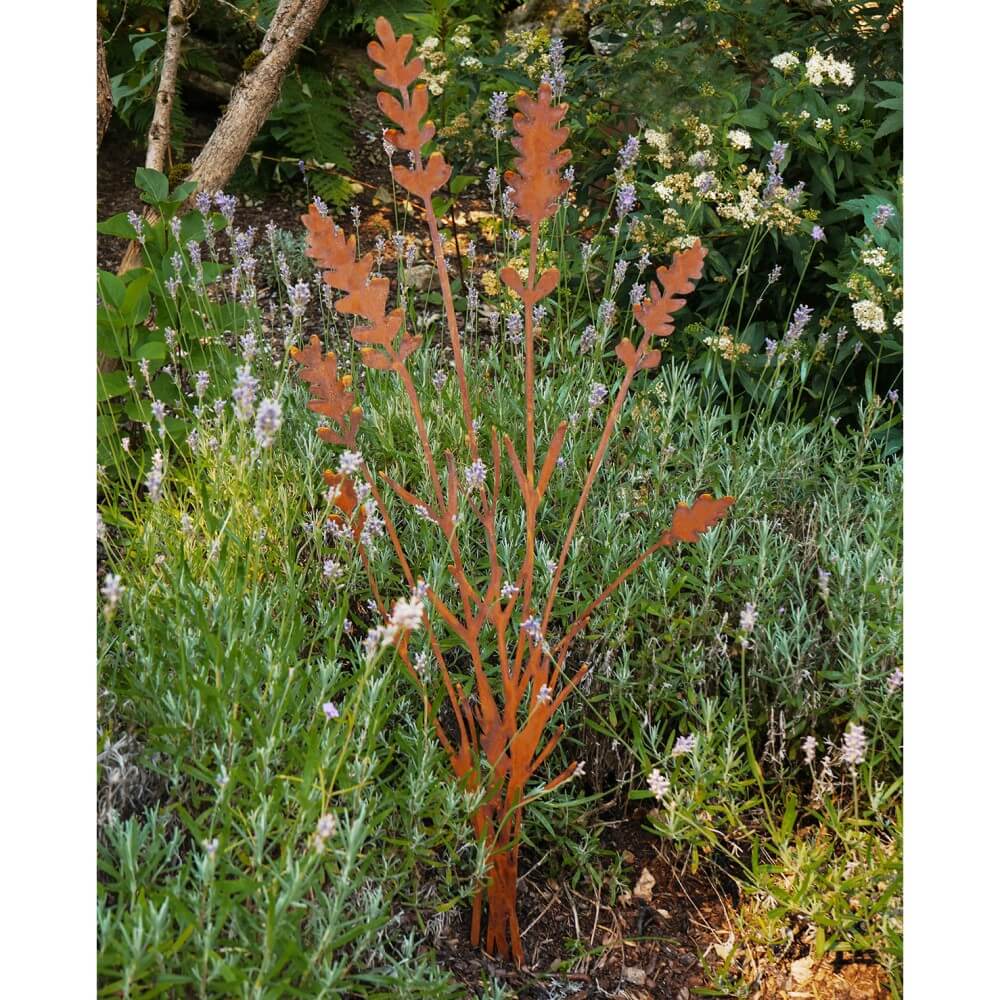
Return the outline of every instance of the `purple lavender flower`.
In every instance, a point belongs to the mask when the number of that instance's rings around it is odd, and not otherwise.
[[[508,92],[499,91],[493,93],[490,98],[488,112],[488,117],[492,125],[492,134],[497,138],[503,136],[505,129],[505,122],[508,112]]]
[[[867,738],[863,726],[851,722],[848,726],[843,737],[841,754],[842,758],[852,769],[863,762],[867,743]]]
[[[793,207],[798,204],[804,190],[805,183],[802,180],[786,193],[783,200],[786,207]]]
[[[498,170],[494,167],[490,167],[487,174],[487,186],[491,197],[495,197],[497,191],[499,187],[500,179]]]
[[[255,333],[251,330],[244,334],[239,339],[243,360],[249,364],[255,356],[257,351],[257,342]]]
[[[161,424],[164,422],[166,414],[166,405],[160,400],[153,400],[151,407],[151,412],[154,418]]]
[[[598,307],[598,325],[603,328],[608,328],[611,324],[613,320],[615,312],[615,305],[613,300],[603,300]]]
[[[536,616],[531,616],[521,622],[521,628],[533,643],[538,644],[542,639],[541,620]]]
[[[353,475],[359,471],[363,461],[363,457],[360,452],[345,450],[340,456],[338,463],[338,472],[344,475]]]
[[[145,237],[143,219],[134,210],[130,210],[127,215],[128,220],[136,234],[136,238],[140,244],[144,245],[145,241]]]
[[[770,163],[776,167],[780,166],[788,151],[788,144],[777,141],[773,146],[770,155]]]
[[[236,416],[240,422],[248,422],[254,416],[254,406],[258,381],[251,374],[249,364],[237,367],[236,378],[232,394]]]
[[[625,184],[619,188],[617,196],[617,213],[619,218],[626,216],[632,211],[636,203],[636,193],[634,184]]]
[[[506,326],[507,336],[510,341],[518,346],[523,340],[523,321],[520,313],[512,313],[506,317]]]
[[[603,403],[608,394],[608,389],[603,383],[594,382],[591,386],[588,398],[588,405],[591,410],[595,409]]]
[[[282,424],[282,413],[280,403],[275,399],[265,399],[260,402],[257,414],[254,432],[257,443],[262,448],[270,448]]]
[[[322,704],[322,709],[327,719],[332,720],[339,718],[340,716],[339,710],[333,702],[329,701]]]
[[[446,372],[442,369],[437,369],[433,375],[431,381],[436,391],[440,393],[445,385],[447,378]]]
[[[899,398],[899,394],[896,389],[892,389],[887,392],[887,400],[892,404],[896,404]]]
[[[197,209],[202,216],[206,217],[210,214],[212,205],[212,198],[206,191],[199,191],[195,198],[195,204]]]
[[[113,612],[120,600],[123,592],[121,584],[121,576],[109,573],[105,577],[104,583],[100,590],[101,593],[107,603],[107,609],[108,613]]]
[[[824,230],[818,225],[813,225],[811,232],[811,237],[814,242],[826,241],[826,236]]]
[[[882,228],[887,224],[889,220],[895,216],[895,210],[892,205],[885,203],[878,205],[873,216],[873,223],[876,228]]]
[[[464,475],[467,489],[477,489],[483,486],[486,480],[487,470],[485,465],[482,460],[477,458],[471,465],[466,468]]]
[[[289,299],[288,309],[293,320],[302,318],[305,314],[308,305],[311,299],[311,293],[308,283],[300,281],[293,286],[288,286],[286,289]]]
[[[705,195],[715,186],[716,180],[714,173],[707,171],[700,174],[696,177],[694,182],[696,187],[700,194]]]
[[[229,226],[233,223],[238,202],[236,196],[225,194],[219,190],[214,197],[214,201],[216,206],[224,217]]]
[[[676,757],[690,753],[695,749],[696,741],[696,736],[692,734],[687,736],[678,736],[674,745],[671,756]]]
[[[617,291],[623,281],[629,265],[627,260],[622,259],[616,262],[613,270],[612,291]]]
[[[162,495],[163,467],[163,460],[161,451],[157,449],[152,458],[152,464],[145,481],[149,499],[154,503],[158,503]]]
[[[321,215],[325,216],[329,214],[329,209],[325,202],[317,195],[313,199],[313,203]]]
[[[627,169],[635,163],[639,155],[640,149],[639,136],[633,135],[628,137],[627,141],[620,149],[617,155],[621,168]]]
[[[580,349],[581,353],[588,353],[593,347],[597,338],[597,331],[594,325],[591,324],[586,326],[581,337],[580,344]]]
[[[787,330],[784,337],[785,344],[793,344],[799,340],[813,312],[812,308],[804,304],[797,307],[793,315],[792,321]]]

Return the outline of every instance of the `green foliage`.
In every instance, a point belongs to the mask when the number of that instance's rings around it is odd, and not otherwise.
[[[351,170],[350,152],[353,145],[352,126],[343,92],[324,72],[308,67],[302,67],[285,78],[280,96],[265,127],[255,141],[249,160],[259,180],[265,180],[269,174],[276,180],[289,180],[299,175],[298,161],[305,161],[311,188],[332,207],[341,208],[351,199],[353,188],[346,174]],[[273,174],[265,173],[261,165],[264,154],[269,161],[276,160]]]

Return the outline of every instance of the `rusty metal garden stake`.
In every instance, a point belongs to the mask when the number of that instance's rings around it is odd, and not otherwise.
[[[523,304],[525,340],[525,440],[521,455],[511,437],[491,432],[492,478],[469,492],[468,501],[482,529],[489,561],[488,583],[480,592],[466,572],[456,529],[460,492],[455,455],[446,450],[442,468],[437,465],[407,361],[423,340],[405,331],[402,308],[387,311],[389,279],[372,275],[372,254],[357,258],[355,241],[313,205],[303,218],[308,234],[308,254],[324,272],[324,282],[342,293],[335,310],[357,318],[352,331],[365,366],[397,373],[411,407],[434,498],[421,498],[383,473],[380,478],[397,496],[438,526],[451,558],[449,570],[458,587],[460,608],[451,608],[435,590],[421,583],[434,612],[468,652],[475,684],[475,705],[449,670],[425,608],[423,621],[457,727],[457,739],[449,739],[439,719],[432,719],[458,782],[480,802],[470,820],[488,851],[487,922],[483,937],[481,896],[474,897],[471,939],[495,956],[524,963],[516,904],[521,815],[526,803],[574,776],[576,761],[530,795],[525,788],[555,748],[564,729],[558,725],[539,750],[550,720],[586,674],[586,663],[567,681],[563,671],[570,645],[597,608],[656,551],[678,542],[692,542],[724,516],[733,499],[700,496],[691,508],[679,504],[669,528],[592,601],[553,645],[545,639],[567,555],[636,373],[660,362],[651,338],[672,333],[673,317],[701,274],[705,251],[697,243],[658,271],[647,298],[633,307],[643,334],[637,347],[623,339],[615,351],[625,369],[567,531],[540,618],[534,600],[537,516],[559,456],[568,424],[559,423],[539,465],[536,451],[533,307],[558,286],[559,271],[552,267],[537,275],[541,225],[554,214],[569,184],[561,172],[571,155],[563,146],[570,132],[560,124],[567,107],[554,103],[551,88],[543,82],[536,96],[518,94],[514,122],[515,170],[506,174],[516,214],[531,227],[527,282],[510,266],[500,276]],[[394,179],[423,202],[445,309],[471,460],[478,459],[478,444],[455,310],[432,202],[433,193],[448,181],[452,169],[436,150],[423,162],[422,151],[435,135],[426,86],[415,83],[424,69],[420,59],[407,60],[413,36],[396,38],[387,20],[379,18],[369,50],[379,82],[400,94],[378,93],[379,108],[397,127],[386,131],[388,142],[411,155],[410,166],[394,165]],[[353,448],[362,416],[346,377],[338,376],[336,357],[323,353],[315,336],[307,348],[293,353],[312,392],[310,407],[331,422],[318,431],[328,443]],[[522,563],[515,582],[504,585],[498,550],[496,515],[501,493],[502,452],[506,453],[523,501],[526,527]],[[334,519],[352,529],[382,620],[389,618],[361,541],[366,512],[351,478],[340,474],[325,474],[335,497]],[[418,583],[372,472],[362,463],[360,474],[384,523],[407,585]],[[428,718],[432,714],[425,680],[410,659],[405,635],[398,640],[398,654],[421,693]],[[484,650],[495,645],[497,662],[488,666]]]

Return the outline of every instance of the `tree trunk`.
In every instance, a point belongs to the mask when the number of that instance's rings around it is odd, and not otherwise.
[[[170,144],[172,108],[176,89],[177,72],[179,64],[183,39],[187,26],[186,0],[170,0],[168,12],[163,64],[150,127],[148,134],[145,167],[163,172]]]
[[[97,148],[99,149],[110,121],[113,109],[113,103],[108,72],[101,24],[98,21],[97,28]]]
[[[239,80],[233,89],[227,108],[208,141],[194,162],[189,179],[197,182],[200,191],[220,190],[230,179],[278,98],[283,79],[297,51],[315,25],[328,0],[282,0],[261,43],[260,51],[263,57],[257,65]]]

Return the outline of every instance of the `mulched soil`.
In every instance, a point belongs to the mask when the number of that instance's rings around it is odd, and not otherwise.
[[[590,1000],[607,996],[627,1000],[685,1000],[718,993],[711,987],[710,970],[721,965],[734,926],[733,911],[739,895],[734,883],[721,873],[704,869],[695,876],[687,870],[680,855],[668,852],[665,841],[643,829],[641,818],[607,825],[603,839],[606,847],[623,857],[634,888],[655,879],[646,899],[641,891],[627,893],[611,905],[606,890],[594,897],[553,879],[539,879],[527,874],[519,889],[519,910],[526,961],[522,970],[494,960],[468,945],[469,917],[449,931],[435,947],[435,957],[468,989],[468,997],[480,997],[485,982],[494,978],[525,1000]],[[804,983],[796,983],[789,970],[794,955],[777,962],[772,955],[754,956],[745,996],[759,1000],[889,1000],[877,965],[838,963],[835,956],[824,961]]]

